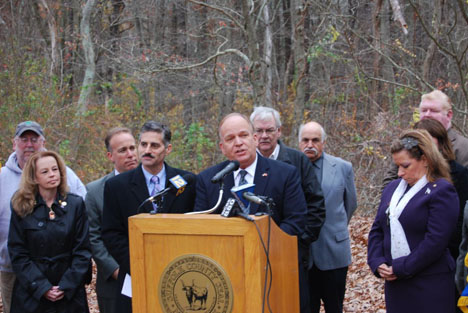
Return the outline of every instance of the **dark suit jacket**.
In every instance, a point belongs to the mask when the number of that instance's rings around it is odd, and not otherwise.
[[[299,151],[286,146],[280,141],[278,141],[280,148],[277,160],[293,165],[297,168],[301,177],[301,184],[307,204],[307,219],[305,227],[305,231],[302,235],[301,238],[306,245],[318,239],[321,228],[325,220],[325,202],[321,186],[313,170],[312,164],[306,155]]]
[[[253,193],[266,196],[273,198],[276,205],[273,212],[273,218],[276,223],[282,230],[291,235],[300,235],[304,232],[306,213],[306,204],[299,180],[300,176],[296,168],[283,162],[267,159],[257,154],[258,160],[254,180],[255,188]],[[219,191],[219,185],[211,183],[211,178],[219,171],[227,165],[229,161],[225,161],[219,164],[202,171],[197,178],[197,188],[195,206],[195,211],[202,211],[213,207],[217,202]],[[233,196],[230,191],[234,184],[234,179],[233,174],[229,174],[224,181],[224,193],[223,198],[217,212],[220,213],[228,198]],[[265,208],[251,202],[250,209],[250,213],[254,214],[265,210]]]
[[[130,272],[129,246],[128,229],[128,217],[137,214],[137,209],[143,201],[150,197],[142,169],[141,163],[136,169],[128,171],[108,180],[105,185],[104,192],[104,209],[102,229],[102,234],[104,242],[108,250],[120,266],[119,275],[119,295],[126,274]],[[177,197],[175,192],[169,192],[164,198],[162,207],[157,209],[159,213],[183,213],[192,211],[195,198],[195,184],[186,185],[185,191]],[[117,308],[117,312],[131,312],[131,299],[121,294],[118,299]],[[166,187],[170,184],[168,179],[176,175],[193,175],[192,173],[171,167],[165,164],[166,174]],[[152,204],[149,202],[141,208],[140,212],[144,213],[152,210]]]
[[[113,273],[119,266],[112,256],[109,253],[102,239],[102,224],[103,206],[104,186],[107,180],[115,176],[115,171],[113,171],[105,176],[86,185],[87,192],[85,200],[86,209],[88,214],[89,224],[90,241],[93,258],[97,266],[96,290],[98,297],[115,298],[117,286],[117,281],[111,277]]]
[[[451,254],[456,261],[459,254],[459,247],[462,240],[462,230],[464,214],[464,209],[465,205],[468,200],[468,169],[459,163],[455,161],[449,161],[450,168],[450,172],[453,184],[457,192],[459,199],[459,215],[456,230],[453,235],[449,244],[449,247]]]

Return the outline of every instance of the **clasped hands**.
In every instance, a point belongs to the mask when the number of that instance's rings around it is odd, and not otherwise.
[[[54,302],[60,300],[64,297],[64,291],[60,290],[59,291],[59,286],[52,286],[44,295],[44,297],[50,301]]]
[[[381,277],[388,281],[392,281],[397,279],[396,275],[393,273],[393,269],[392,266],[388,266],[387,264],[383,263],[377,269],[378,272]]]

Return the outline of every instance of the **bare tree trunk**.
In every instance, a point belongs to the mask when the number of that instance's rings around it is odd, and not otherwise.
[[[59,66],[59,53],[57,45],[57,38],[58,36],[56,20],[50,10],[46,0],[40,0],[40,4],[41,3],[47,15],[47,20],[50,38],[51,48],[51,58],[50,75],[56,74]]]
[[[257,30],[255,26],[255,16],[254,11],[257,9],[253,6],[256,4],[252,1],[246,0],[242,0],[242,13],[245,20],[245,28],[248,51],[249,51],[248,56],[249,55],[251,61],[251,65],[249,69],[249,78],[252,85],[253,93],[253,97],[254,103],[260,103],[263,105],[267,105],[260,101],[264,93],[264,84],[261,73],[261,68],[259,46],[259,42],[257,39]]]
[[[78,113],[82,114],[87,111],[88,100],[92,90],[92,85],[94,80],[95,72],[95,57],[91,35],[90,26],[90,18],[94,8],[98,0],[88,0],[83,8],[82,15],[83,15],[80,26],[81,33],[82,39],[82,43],[85,56],[86,68],[81,89],[80,96],[78,102]]]
[[[264,63],[265,71],[264,69],[265,81],[265,89],[264,102],[268,105],[273,105],[272,92],[272,56],[273,42],[269,9],[267,2],[265,2],[263,9],[263,16],[265,25],[264,46]]]
[[[430,78],[429,78],[431,66],[436,50],[436,42],[431,40],[427,49],[422,68],[422,77],[428,82]],[[434,0],[434,7],[432,19],[433,31],[433,36],[438,39],[440,35],[440,29],[442,17],[442,2],[445,0]]]
[[[295,80],[294,78],[295,90],[294,115],[294,120],[298,121],[302,121],[304,108],[306,100],[305,97],[305,91],[304,80],[306,69],[306,55],[304,43],[304,15],[306,10],[301,0],[295,0],[291,2],[291,12],[292,32],[291,36],[293,41],[294,67],[294,72]]]
[[[373,35],[374,37],[373,44],[376,50],[377,50],[374,55],[373,66],[373,77],[380,77],[381,73],[381,69],[382,57],[380,52],[382,51],[381,25],[381,15],[383,0],[376,0],[372,16],[373,26]],[[372,83],[372,86],[370,94],[371,101],[373,100],[379,102],[381,83],[375,79]],[[370,114],[370,107],[369,102],[367,102],[364,109],[363,114]]]

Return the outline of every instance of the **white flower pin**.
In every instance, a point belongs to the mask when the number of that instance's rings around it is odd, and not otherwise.
[[[62,208],[64,208],[67,204],[67,202],[59,200],[59,203]]]
[[[431,191],[428,187],[425,192],[425,194],[430,194],[431,192]]]

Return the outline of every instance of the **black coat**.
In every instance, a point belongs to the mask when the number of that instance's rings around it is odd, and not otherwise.
[[[120,294],[126,274],[130,273],[129,241],[128,232],[128,217],[141,213],[146,213],[152,210],[152,205],[149,201],[137,213],[137,209],[149,196],[149,194],[141,164],[137,168],[118,175],[108,180],[105,185],[104,190],[104,200],[102,230],[102,237],[109,252],[120,266],[118,279],[119,285],[119,293],[116,308],[116,312],[131,312],[131,298],[125,296]],[[191,175],[193,178],[193,183],[188,184],[185,188],[184,192],[177,196],[175,192],[170,192],[163,198],[162,208],[158,208],[158,213],[183,213],[192,211],[195,199],[195,175],[186,171],[174,168],[165,164],[166,174],[166,188],[170,184],[168,180],[174,176],[179,175]]]
[[[84,284],[88,274],[91,256],[88,229],[88,219],[82,197],[69,193],[64,201],[60,197],[51,205],[56,216],[54,220],[49,220],[49,209],[41,197],[37,195],[34,211],[29,215],[23,218],[19,217],[13,209],[12,213],[9,232],[8,247],[13,269],[16,275],[13,293],[11,309],[11,313],[44,312],[52,312],[75,313],[89,312]],[[52,286],[57,286],[66,293],[63,299],[52,303],[43,296]],[[62,200],[61,205],[58,200]]]
[[[449,161],[450,168],[450,172],[453,184],[457,192],[459,199],[459,205],[460,209],[456,229],[449,243],[449,249],[452,256],[456,261],[459,254],[459,247],[461,242],[462,236],[462,230],[464,214],[464,208],[466,203],[468,199],[468,169],[459,163],[455,161]]]
[[[278,141],[280,148],[277,160],[293,165],[298,169],[301,177],[301,184],[307,204],[307,219],[304,233],[299,237],[307,247],[312,242],[317,240],[319,236],[320,230],[325,220],[326,213],[325,208],[325,203],[322,190],[321,185],[316,176],[311,162],[305,154],[299,151],[286,146],[280,141]]]

